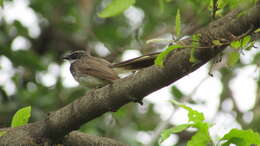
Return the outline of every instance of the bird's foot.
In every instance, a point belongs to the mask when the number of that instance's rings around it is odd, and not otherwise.
[[[138,104],[143,105],[143,99],[141,98],[131,97],[131,101],[135,102],[136,103],[140,103]]]

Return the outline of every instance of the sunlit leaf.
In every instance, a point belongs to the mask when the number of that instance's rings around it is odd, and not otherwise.
[[[195,123],[204,121],[205,119],[203,113],[197,111],[192,109],[192,108],[189,107],[176,101],[177,100],[171,100],[172,103],[177,105],[187,110],[188,111],[188,115],[189,121],[191,121]]]
[[[126,107],[125,109],[124,107],[119,109],[114,113],[113,114],[114,116],[120,118],[121,118],[127,115],[127,112]]]
[[[257,29],[253,32],[258,33],[260,32],[260,28]]]
[[[181,33],[181,18],[180,11],[178,8],[175,21],[175,26],[176,36],[179,37]]]
[[[223,9],[225,7],[226,3],[226,1],[224,0],[218,0],[218,7],[219,9]]]
[[[247,36],[241,39],[242,40],[233,41],[230,45],[232,48],[237,49],[246,47],[248,45],[252,45],[250,44],[249,44],[251,40],[252,40],[250,36]]]
[[[248,145],[248,146],[253,144],[258,145],[260,145],[260,137],[259,133],[257,133],[251,130],[246,130],[232,129],[229,133],[225,134],[221,140],[226,140],[228,141],[224,144],[222,145],[226,145],[231,143],[235,144],[239,146],[242,144],[243,145]]]
[[[29,119],[31,115],[31,106],[27,106],[27,107],[22,108],[18,110],[15,114],[12,119],[11,127],[13,128],[15,127],[22,126],[28,123]]]
[[[255,41],[251,41],[248,46],[243,49],[247,50],[251,50],[251,48],[253,48],[255,44]]]
[[[187,110],[188,112],[189,121],[191,122],[193,122],[188,124],[188,127],[193,127],[198,129],[198,131],[192,136],[191,140],[188,141],[187,145],[190,146],[205,146],[210,144],[211,145],[213,144],[209,134],[209,129],[210,125],[208,123],[204,122],[205,119],[203,113],[201,113],[189,107],[174,100],[171,100],[172,103],[177,105]],[[164,138],[168,136],[169,138],[169,133],[173,132],[172,131],[172,129],[167,129],[169,130],[165,132]],[[180,130],[185,130],[185,126],[183,127],[181,126]]]
[[[230,46],[235,49],[237,49],[241,47],[242,45],[240,41],[239,40],[231,42]]]
[[[217,46],[221,46],[223,44],[218,40],[213,40],[212,43]]]
[[[111,17],[117,15],[121,13],[125,10],[131,6],[135,3],[135,0],[112,0],[112,2],[102,11],[98,14],[98,16],[104,18]]]
[[[175,86],[172,86],[171,88],[171,92],[175,98],[176,97],[178,99],[182,98],[183,97],[183,93],[179,90],[180,89]]]
[[[200,39],[201,35],[202,34],[196,34],[192,35],[192,44],[197,47],[199,44]]]
[[[247,45],[249,45],[247,44],[251,41],[251,37],[249,36],[244,37],[241,41],[241,46],[244,47]]]
[[[210,138],[208,130],[209,130],[209,126],[208,123],[203,122],[199,122],[195,124],[194,123],[194,127],[195,127],[199,130],[195,133],[196,134],[192,136],[191,140],[189,140],[187,146],[206,146],[211,143],[211,138]]]
[[[196,57],[196,48],[199,47],[200,44],[199,43],[201,35],[202,34],[196,34],[192,35],[192,44],[193,48],[191,50],[191,54],[189,60],[191,63],[195,63],[199,61],[198,60]]]
[[[165,51],[161,52],[155,60],[155,65],[160,66],[158,67],[163,67],[163,64],[166,57],[170,52],[178,48],[182,48],[182,46],[177,44],[175,45],[169,46]]]
[[[172,128],[164,130],[161,134],[160,141],[160,143],[167,139],[171,134],[178,133],[183,131],[188,128],[191,124],[182,124],[177,126],[176,126]]]
[[[233,51],[234,52],[230,52],[228,55],[228,61],[227,62],[228,66],[232,67],[239,61],[240,57],[240,55],[238,51]]]

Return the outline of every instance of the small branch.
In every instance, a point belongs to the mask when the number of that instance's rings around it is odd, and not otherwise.
[[[170,120],[171,120],[175,113],[175,111],[172,111],[172,112],[168,119],[164,121],[160,122],[160,123],[156,128],[153,133],[152,138],[151,136],[151,141],[145,146],[153,146],[160,136],[161,132],[166,129],[169,125],[170,124]],[[208,75],[207,77],[203,78],[193,90],[186,96],[182,97],[181,103],[182,102],[187,102],[192,99],[190,97],[195,94],[198,89],[202,84],[203,83],[208,79]]]
[[[163,121],[158,125],[153,133],[152,138],[151,136],[151,141],[146,145],[144,146],[151,146],[155,145],[155,143],[158,139],[160,136],[161,132],[169,126],[170,121],[174,115],[175,111],[172,111],[172,112],[168,119],[164,121]]]
[[[213,0],[213,6],[212,15],[212,19],[215,20],[216,16],[216,12],[218,9],[218,0]]]

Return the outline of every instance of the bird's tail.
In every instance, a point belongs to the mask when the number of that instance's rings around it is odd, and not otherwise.
[[[154,64],[154,61],[156,58],[160,53],[161,52],[155,52],[157,53],[153,53],[145,55],[135,58],[131,59],[121,62],[113,64],[112,65],[111,67],[117,72],[121,73],[125,73],[126,72],[140,70],[140,69],[148,67]]]

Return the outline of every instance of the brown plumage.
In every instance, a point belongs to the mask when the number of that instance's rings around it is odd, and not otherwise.
[[[103,86],[113,82],[114,80],[119,79],[119,77],[115,71],[111,68],[111,63],[103,59],[91,56],[85,53],[85,51],[76,51],[71,54],[63,58],[72,61],[72,63],[70,67],[70,70],[73,76],[79,83],[84,85],[90,88],[102,87]]]

